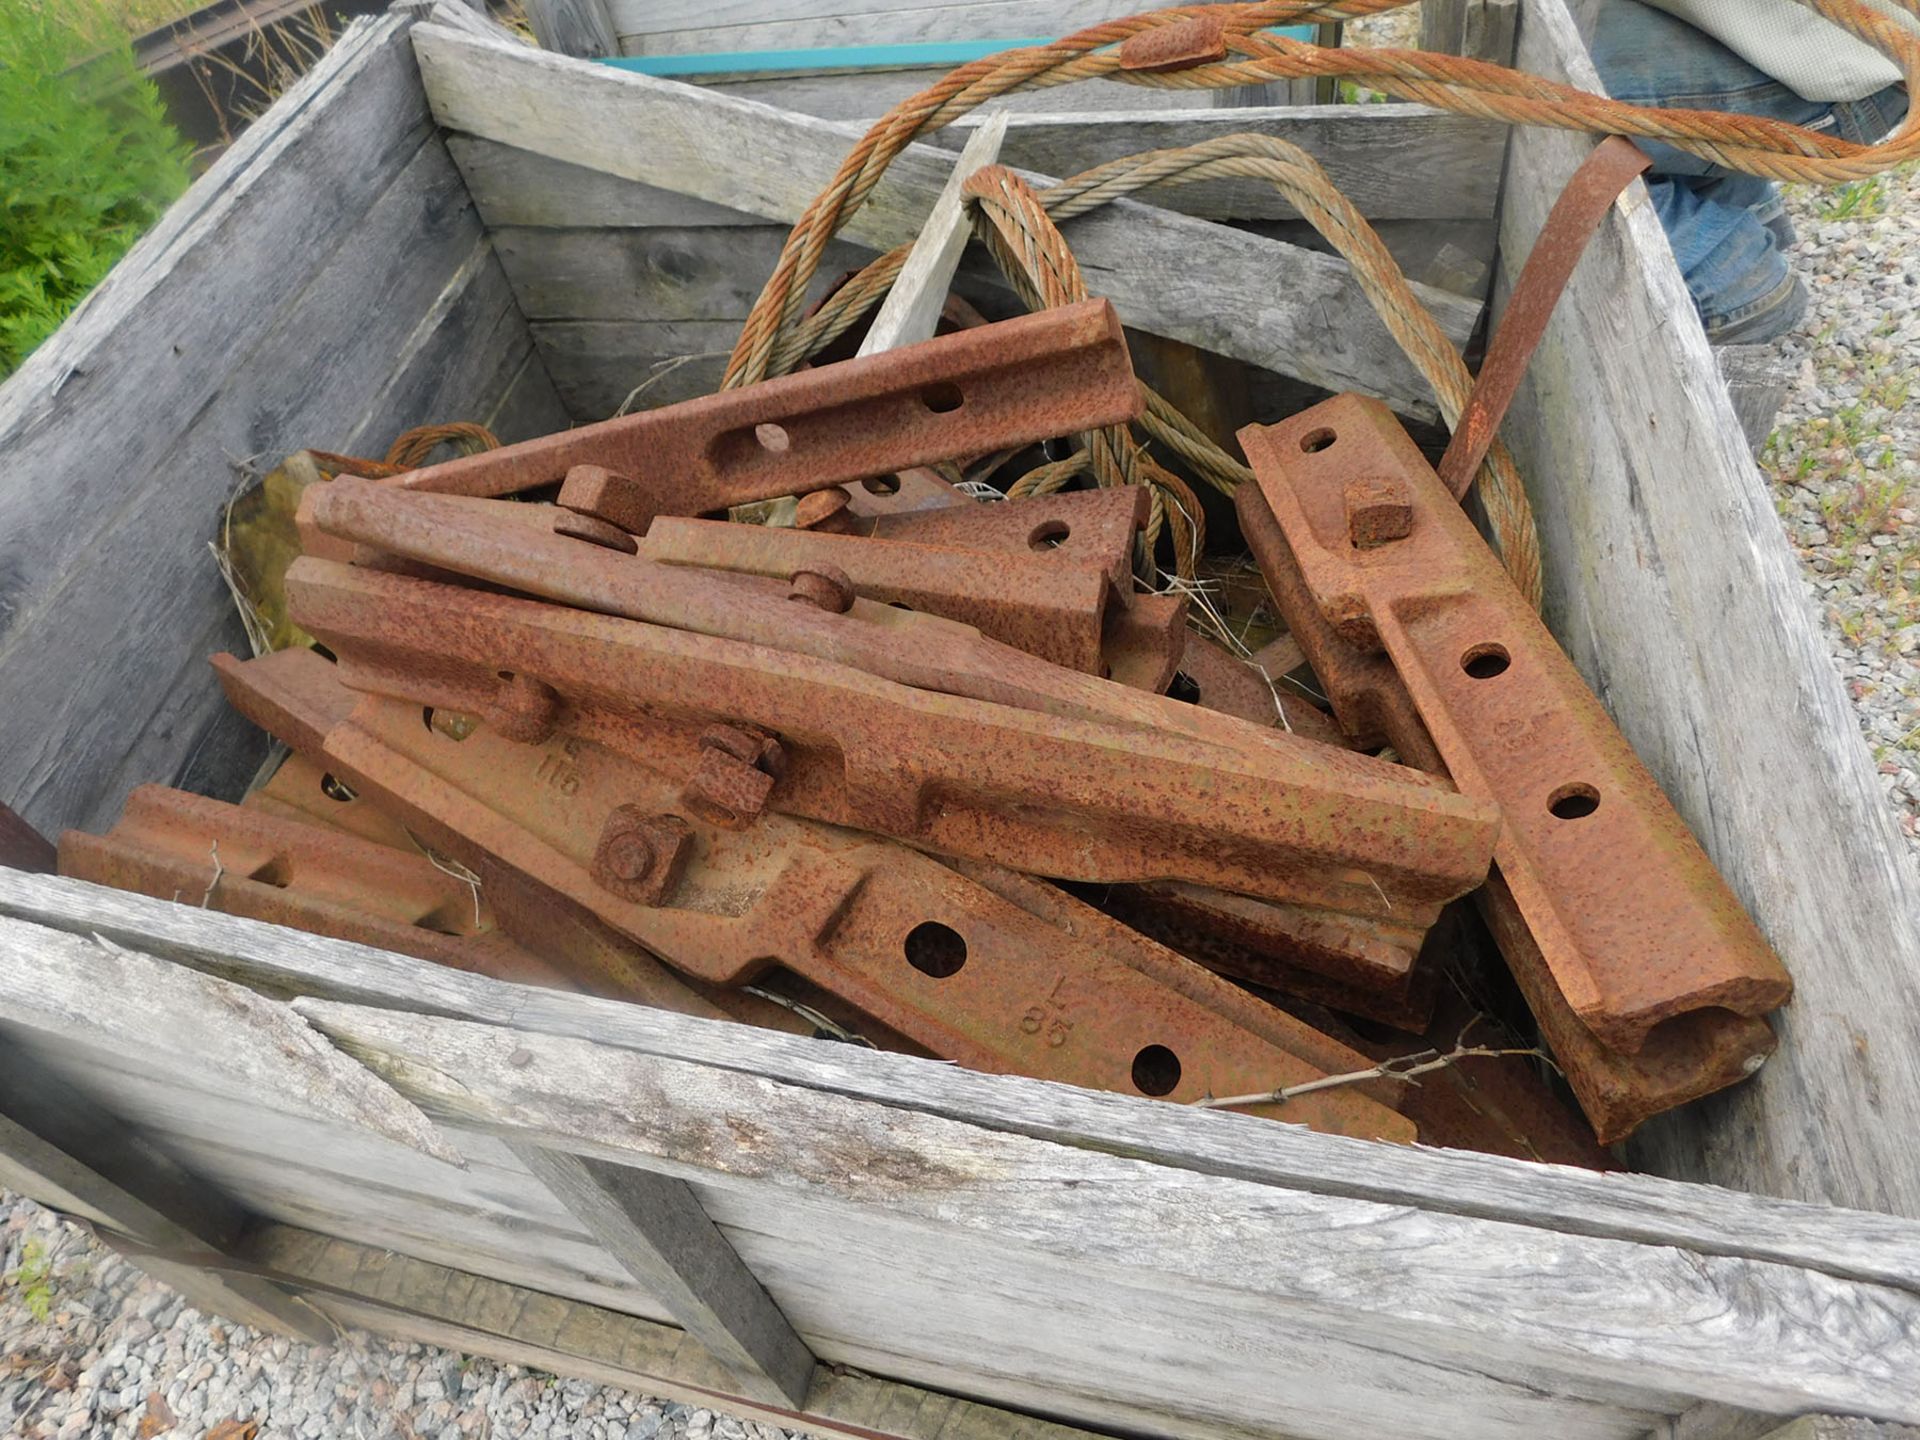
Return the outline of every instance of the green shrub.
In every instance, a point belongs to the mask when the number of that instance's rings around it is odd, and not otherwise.
[[[105,26],[78,24],[43,0],[0,0],[0,377],[10,372],[48,335],[189,182],[188,149],[166,120],[156,92],[135,67],[125,36]]]

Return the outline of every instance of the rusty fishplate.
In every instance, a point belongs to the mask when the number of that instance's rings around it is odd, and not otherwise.
[[[1263,1016],[1258,1031],[1235,1017],[1245,998],[1175,956],[1157,956],[1160,968],[1181,971],[1181,983],[1075,936],[928,857],[888,841],[770,814],[746,830],[723,830],[686,811],[674,783],[600,746],[559,733],[539,747],[508,741],[484,725],[458,731],[426,722],[418,705],[368,698],[325,736],[328,762],[438,847],[473,850],[579,905],[694,978],[716,986],[738,985],[782,964],[938,1055],[981,1069],[1035,1074],[1095,1087],[1189,1099],[1233,1085],[1263,1088],[1354,1066],[1355,1054],[1282,1015]],[[1331,1091],[1288,1106],[1286,1118],[1346,1133],[1410,1139],[1412,1132],[1391,1110],[1358,1092]],[[274,691],[313,684],[318,656],[289,653],[222,667],[223,684],[252,712],[279,704]]]
[[[1190,629],[1185,636],[1177,674],[1191,686],[1193,703],[1264,726],[1278,726],[1304,738],[1324,744],[1345,746],[1346,742],[1335,723],[1303,698],[1282,689],[1282,676],[1264,674],[1261,669],[1229,653],[1222,645]]]
[[[1069,878],[1117,881],[1175,878],[1356,914],[1382,916],[1460,895],[1481,881],[1495,831],[1491,809],[1411,771],[1047,666],[1041,668],[1078,685],[1103,709],[1125,695],[1134,723],[1038,712],[915,688],[813,657],[407,577],[304,559],[288,575],[298,620],[342,658],[342,677],[353,687],[482,715],[512,713],[526,684],[552,696],[551,718],[683,777],[708,763],[702,727],[716,721],[779,738],[780,771],[761,798],[775,809],[894,836],[935,852],[970,855]],[[899,622],[930,620],[880,606]],[[845,619],[793,604],[822,621]]]
[[[673,517],[659,517],[639,544],[639,553],[655,561],[787,579],[794,574],[829,567],[846,574],[855,592],[868,599],[962,621],[985,635],[1057,665],[1094,675],[1101,672],[1109,603],[1124,604],[1103,565],[1078,563],[1041,545],[1020,553],[1001,553],[863,538],[851,535]]]
[[[338,831],[153,785],[143,785],[130,793],[122,818],[103,837],[69,830],[60,839],[60,873],[79,879],[375,946],[504,980],[567,989],[576,988],[568,976],[500,933],[476,890],[417,851],[406,852]]]
[[[1620,1139],[1650,1115],[1732,1083],[1757,1068],[1775,1044],[1761,1014],[1787,1000],[1792,983],[1689,832],[1403,431],[1366,401],[1342,396],[1288,422],[1243,436],[1262,484],[1238,498],[1244,528],[1290,626],[1310,656],[1351,729],[1379,726],[1402,754],[1455,776],[1464,791],[1498,799],[1507,818],[1492,880],[1478,899],[1496,938],[1603,1140]],[[1362,547],[1353,539],[1348,500],[1382,480],[1401,486],[1411,522],[1405,538]],[[1367,646],[1385,646],[1391,675]]]
[[[410,472],[392,483],[413,489],[499,497],[562,481],[561,505],[635,533],[643,533],[654,514],[703,514],[754,501],[805,493],[938,461],[960,459],[1136,419],[1143,405],[1118,320],[1107,301],[1091,301],[1014,318],[914,345],[563,432]]]

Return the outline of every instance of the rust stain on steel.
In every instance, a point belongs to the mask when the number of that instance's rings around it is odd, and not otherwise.
[[[1183,595],[1129,592],[1123,605],[1110,605],[1103,640],[1103,673],[1118,685],[1159,695],[1166,693],[1174,678],[1185,649],[1189,600]]]
[[[1164,904],[1151,886],[1111,887],[1101,903],[1130,928],[1174,950],[1216,974],[1250,988],[1261,1004],[1286,1006],[1289,1002],[1307,1002],[1418,1034],[1430,1023],[1437,986],[1435,971],[1417,964],[1398,987],[1383,989],[1376,985],[1356,985],[1340,981],[1243,943],[1211,917],[1200,918],[1180,907]],[[1301,1017],[1310,1023],[1321,1023],[1310,1013]]]
[[[567,989],[577,988],[565,974],[503,936],[472,889],[416,851],[402,851],[338,831],[153,785],[143,785],[131,792],[123,816],[104,837],[69,830],[60,841],[60,874],[105,885],[362,943],[509,981]]]
[[[1391,661],[1383,654],[1366,652],[1343,638],[1323,613],[1300,571],[1280,526],[1257,485],[1242,485],[1235,494],[1235,507],[1244,536],[1290,633],[1286,638],[1305,657],[1351,746],[1370,751],[1390,743],[1403,762],[1429,773],[1446,774],[1445,766]]]
[[[1653,1028],[1638,1053],[1629,1057],[1607,1049],[1574,1014],[1554,980],[1510,891],[1499,881],[1498,868],[1474,898],[1547,1041],[1602,1143],[1622,1141],[1647,1119],[1747,1078],[1775,1048],[1776,1040],[1767,1022],[1715,1009],[1697,1011]],[[1243,529],[1291,632],[1305,641],[1305,651],[1344,725],[1378,744],[1384,742],[1420,768],[1444,775],[1446,769],[1409,695],[1384,655],[1367,655],[1340,638],[1320,612],[1297,569],[1279,527],[1256,486],[1242,486],[1235,499]],[[1358,1014],[1370,1013],[1351,1004],[1328,1001]]]
[[[781,1006],[746,993],[706,989],[682,981],[631,940],[608,929],[588,913],[511,868],[500,865],[457,833],[396,809],[363,776],[324,754],[324,738],[347,719],[360,699],[339,681],[335,665],[308,649],[280,651],[244,663],[224,653],[211,659],[224,693],[237,711],[295,750],[295,758],[316,766],[356,791],[355,804],[388,816],[412,853],[425,843],[480,877],[482,897],[506,935],[568,976],[571,984],[598,995],[709,1018],[726,1016],[765,1027],[810,1034],[812,1027]],[[473,734],[476,726],[462,717],[431,716],[434,732],[453,738]],[[412,713],[416,724],[426,719],[417,708]]]
[[[1225,60],[1227,52],[1223,17],[1213,13],[1202,13],[1161,24],[1128,37],[1120,49],[1120,65],[1123,70],[1147,73],[1176,71]]]
[[[421,722],[418,706],[369,698],[327,736],[326,755],[414,828],[474,851],[575,903],[696,978],[721,986],[749,982],[779,963],[938,1055],[981,1069],[1030,1074],[1101,1088],[1186,1100],[1230,1086],[1257,1088],[1307,1079],[1353,1063],[1353,1052],[1276,1017],[1256,1031],[1237,1020],[1235,1004],[1191,977],[1176,985],[1147,966],[1120,960],[903,845],[771,815],[744,832],[724,831],[683,815],[690,837],[681,871],[656,901],[636,901],[596,876],[614,810],[655,817],[673,813],[673,783],[606,749],[562,734],[539,747],[520,746],[480,726],[462,741]],[[1413,1127],[1359,1092],[1333,1091],[1288,1105],[1285,1118],[1340,1133],[1410,1140]]]
[[[1360,989],[1388,992],[1405,989],[1425,934],[1438,917],[1432,909],[1386,921],[1371,921],[1174,882],[1138,887],[1143,898],[1246,949]]]
[[[769,799],[774,809],[893,835],[930,850],[996,860],[1080,880],[1176,879],[1376,916],[1465,893],[1483,878],[1496,827],[1493,809],[1413,771],[1046,666],[1093,693],[1126,695],[1130,723],[1044,713],[913,688],[815,658],[497,595],[303,559],[288,573],[297,619],[342,658],[342,676],[353,687],[483,713],[502,670],[535,672],[566,698],[569,728],[621,738],[647,764],[683,766],[687,748],[662,735],[661,715],[753,725],[778,735],[790,768]]]
[[[1785,1003],[1793,989],[1787,972],[1653,779],[1412,441],[1384,407],[1360,397],[1342,395],[1279,425],[1242,433],[1261,488],[1322,611],[1353,641],[1370,629],[1405,684],[1458,788],[1498,804],[1503,820],[1495,859],[1572,1010],[1607,1048],[1632,1054],[1660,1022],[1709,1006],[1757,1017]],[[1355,471],[1402,476],[1413,497],[1415,520],[1408,538],[1363,551],[1348,541],[1342,480]]]
[[[1566,284],[1592,236],[1622,190],[1652,163],[1649,156],[1622,135],[1603,138],[1567,182],[1533,245],[1485,355],[1465,409],[1436,471],[1455,498],[1464,497],[1495,437]]]
[[[283,818],[355,835],[381,845],[406,851],[415,848],[403,825],[353,791],[350,785],[328,772],[324,765],[301,753],[291,753],[282,761],[268,781],[245,796],[240,805]]]
[[[658,513],[700,514],[739,504],[807,492],[939,461],[960,459],[1137,418],[1143,405],[1116,314],[1106,301],[1088,301],[592,425],[412,471],[391,483],[414,489],[483,496],[508,495],[563,480],[561,504],[639,534]]]
[[[859,596],[960,621],[1001,642],[1067,668],[1097,674],[1103,664],[1102,640],[1112,583],[1103,567],[1078,563],[1054,551],[992,552],[828,533],[662,516],[650,528],[641,548],[648,557],[663,562],[779,577],[826,564],[842,572]]]
[[[1268,676],[1204,635],[1190,629],[1185,634],[1177,673],[1192,685],[1194,703],[1262,725],[1276,725],[1309,740],[1332,745],[1345,745],[1346,741],[1335,722],[1303,698],[1283,690],[1281,675]]]
[[[1135,539],[1148,520],[1149,495],[1145,486],[1125,486],[983,503],[883,517],[868,531],[874,538],[906,541],[918,544],[998,553],[1029,554],[1040,550],[1079,564],[1096,564],[1105,568],[1116,587],[1130,590]]]
[[[937,471],[923,466],[912,466],[890,474],[870,476],[835,489],[847,498],[846,512],[852,525],[867,525],[897,517],[973,505],[978,503],[944,479]]]

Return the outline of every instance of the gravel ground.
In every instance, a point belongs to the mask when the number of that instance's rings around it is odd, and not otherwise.
[[[22,1197],[0,1192],[0,1433],[24,1440],[175,1440],[487,1440],[493,1436],[592,1440],[784,1440],[785,1432],[730,1416],[419,1345],[396,1344],[357,1334],[327,1349],[210,1320],[75,1227]]]
[[[162,1436],[246,1440],[250,1421],[264,1440],[327,1436],[353,1440],[483,1440],[492,1435],[613,1440],[773,1440],[784,1432],[711,1412],[425,1347],[355,1338],[324,1350],[210,1321],[79,1231],[28,1201],[0,1193],[0,1432],[29,1440]],[[1909,172],[1837,191],[1790,191],[1788,202],[1801,236],[1795,260],[1813,295],[1809,316],[1781,351],[1798,373],[1761,464],[1789,538],[1803,560],[1812,597],[1904,834],[1920,846],[1920,476],[1920,413],[1908,403],[1920,366],[1920,174]]]
[[[1787,198],[1800,238],[1794,260],[1812,295],[1807,319],[1782,345],[1782,356],[1799,371],[1762,459],[1783,524],[1802,560],[1829,642],[1905,836],[1920,846],[1920,493],[1920,413],[1909,400],[1920,375],[1920,173],[1894,174],[1838,190],[1795,188]]]

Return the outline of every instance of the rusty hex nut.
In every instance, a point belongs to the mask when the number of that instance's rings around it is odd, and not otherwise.
[[[600,521],[631,533],[644,533],[652,513],[636,514],[633,498],[642,491],[632,479],[599,465],[583,464],[570,467],[567,471],[557,498],[559,507]],[[612,517],[619,514],[627,524],[618,523]]]
[[[521,743],[538,744],[550,738],[556,728],[561,708],[560,696],[552,687],[535,678],[517,673],[502,676],[502,682],[486,712],[486,718],[496,732],[507,738]]]
[[[687,821],[674,814],[656,814],[634,804],[617,807],[609,816],[596,847],[591,869],[597,884],[622,898],[643,905],[657,905],[676,881],[691,848],[692,830]]]
[[[844,488],[836,486],[808,493],[798,499],[794,520],[794,528],[832,533],[850,533],[856,529],[855,517],[848,511],[852,501]]]
[[[844,570],[830,564],[822,564],[796,571],[790,576],[788,598],[804,601],[830,613],[844,613],[852,608],[856,596],[852,580]]]
[[[1413,521],[1412,494],[1403,479],[1385,474],[1363,473],[1351,476],[1344,482],[1343,493],[1350,540],[1356,548],[1372,548],[1410,535]]]
[[[745,829],[763,812],[776,782],[767,772],[720,749],[706,749],[697,768],[682,790],[681,802],[691,813],[716,826],[728,829]]]

